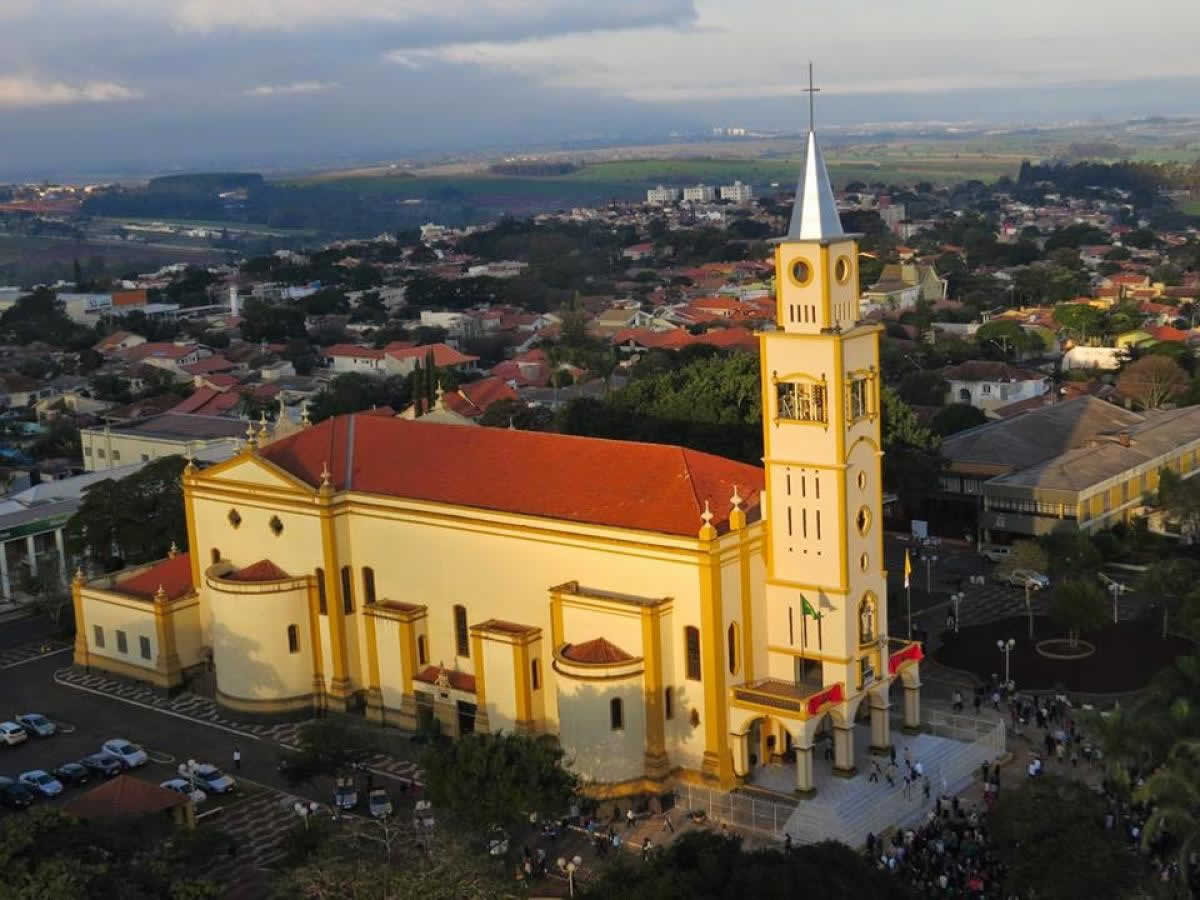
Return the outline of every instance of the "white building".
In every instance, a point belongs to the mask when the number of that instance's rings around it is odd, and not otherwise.
[[[753,197],[752,189],[749,185],[743,184],[740,180],[736,180],[732,185],[725,185],[720,188],[720,195],[721,199],[731,201],[738,203],[749,203]]]
[[[666,187],[660,184],[655,188],[647,191],[647,203],[663,205],[674,203],[679,199],[680,193],[678,189]]]
[[[683,189],[683,198],[684,202],[702,203],[713,202],[716,198],[716,188],[701,183],[693,186],[687,187]]]
[[[1050,389],[1050,378],[1041,373],[1014,367],[1003,362],[987,361],[969,361],[943,370],[943,375],[949,386],[947,402],[968,404],[985,411],[994,410],[1015,403],[1045,395]]]

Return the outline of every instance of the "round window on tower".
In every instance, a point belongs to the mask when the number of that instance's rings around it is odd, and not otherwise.
[[[812,267],[806,259],[800,259],[793,260],[788,271],[791,279],[794,284],[799,287],[805,287],[812,281]]]
[[[870,529],[872,519],[871,512],[866,506],[861,506],[855,518],[855,524],[860,535],[865,537]]]
[[[836,261],[834,273],[836,280],[839,284],[846,284],[849,280],[852,270],[850,259],[846,256],[842,256]]]
[[[863,573],[867,573],[869,566],[869,555],[865,552],[861,554],[860,561],[860,568]]]
[[[868,481],[866,473],[861,470],[857,475],[856,481],[860,490],[866,490]]]

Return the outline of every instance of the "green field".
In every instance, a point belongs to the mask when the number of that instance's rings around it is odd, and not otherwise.
[[[1189,215],[1200,216],[1200,199],[1195,200],[1184,200],[1177,203],[1179,210]]]

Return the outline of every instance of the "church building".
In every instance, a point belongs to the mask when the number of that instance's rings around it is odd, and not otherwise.
[[[856,773],[854,729],[868,730],[872,749],[889,747],[890,707],[901,704],[906,729],[919,726],[919,644],[889,638],[882,526],[879,325],[861,322],[856,235],[843,233],[817,139],[811,130],[790,226],[775,248],[777,325],[759,334],[765,456],[761,468],[678,447],[410,420],[371,412],[338,417],[282,435],[252,429],[235,457],[202,471],[190,463],[182,475],[189,549],[154,564],[75,581],[76,663],[177,690],[211,674],[216,701],[234,717],[307,717],[320,710],[359,713],[374,721],[406,728],[437,718],[445,734],[511,731],[558,736],[575,770],[599,792],[641,791],[676,776],[727,790],[755,778],[764,767],[794,767],[794,790],[813,791],[815,764],[847,777]],[[831,746],[831,762],[812,748]]]

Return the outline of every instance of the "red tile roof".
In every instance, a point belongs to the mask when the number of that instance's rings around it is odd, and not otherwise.
[[[290,575],[268,559],[264,559],[223,576],[230,580],[248,582],[259,582],[276,581],[290,579]]]
[[[200,387],[169,410],[171,412],[207,415],[221,415],[237,407],[242,397],[235,391],[219,391],[211,387]]]
[[[384,359],[385,351],[381,349],[359,345],[343,343],[332,345],[324,350],[322,354],[325,358],[336,357],[376,359]]]
[[[1192,333],[1188,331],[1182,330],[1169,326],[1150,326],[1143,329],[1159,342],[1174,342],[1185,343],[1192,337]]]
[[[577,644],[568,644],[561,651],[563,657],[573,662],[587,664],[606,664],[628,662],[635,657],[611,643],[601,636],[592,640]]]
[[[441,368],[478,361],[478,357],[461,353],[457,350],[443,343],[400,348],[388,348],[384,351],[387,355],[399,360],[415,358],[423,362],[429,352],[433,353],[434,365]]]
[[[106,819],[149,815],[166,811],[190,802],[186,796],[132,776],[121,774],[78,796],[63,807],[64,811],[83,819]]]
[[[262,448],[261,455],[315,487],[327,463],[336,490],[351,490],[564,520],[685,536],[697,535],[706,500],[718,531],[727,528],[731,496],[736,484],[750,519],[756,518],[758,498],[765,479],[761,468],[680,447],[506,429],[470,428],[360,414],[332,418]]]
[[[184,371],[194,375],[201,375],[222,372],[227,372],[235,368],[235,364],[222,356],[214,355],[183,367]]]
[[[444,669],[437,666],[428,666],[413,676],[415,680],[431,684],[435,683],[439,674],[443,671],[447,673],[451,687],[457,690],[472,693],[476,692],[476,683],[475,676],[467,673],[454,670]]]
[[[130,578],[117,582],[114,591],[147,600],[153,599],[159,587],[163,587],[168,599],[175,599],[193,591],[189,553],[178,553],[175,557],[162,560]]]
[[[519,395],[500,377],[489,377],[479,381],[461,385],[458,391],[444,394],[443,403],[445,407],[464,416],[479,417],[493,404],[502,400],[517,400]]]

